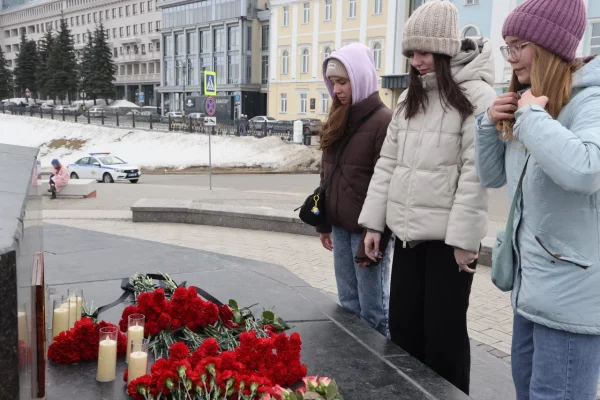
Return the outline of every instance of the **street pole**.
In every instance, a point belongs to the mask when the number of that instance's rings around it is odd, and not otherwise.
[[[212,169],[211,150],[211,136],[214,134],[215,130],[215,126],[212,126],[212,133],[209,133],[209,190],[212,190]]]

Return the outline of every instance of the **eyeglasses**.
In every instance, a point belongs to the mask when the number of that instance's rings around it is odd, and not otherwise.
[[[503,46],[499,48],[505,60],[508,61],[508,58],[511,57],[515,60],[519,60],[521,56],[522,50],[522,48],[531,43],[529,42],[524,42],[524,43],[507,46]]]

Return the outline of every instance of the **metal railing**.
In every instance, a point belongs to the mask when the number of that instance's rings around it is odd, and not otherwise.
[[[161,116],[157,114],[143,115],[130,111],[90,108],[86,110],[76,110],[64,108],[57,110],[52,107],[48,108],[19,106],[10,106],[0,105],[1,113],[26,117],[48,119],[76,123],[114,127],[133,128],[147,130],[169,131],[193,134],[206,134],[211,133],[215,135],[232,136],[248,136],[260,138],[270,136],[278,137],[285,141],[293,141],[293,123],[289,121],[282,121],[275,123],[262,122],[257,124],[247,120],[219,120],[214,128],[204,125],[204,120],[190,117],[181,117]]]

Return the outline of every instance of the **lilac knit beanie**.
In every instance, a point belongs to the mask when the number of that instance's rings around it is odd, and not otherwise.
[[[583,0],[527,0],[511,12],[504,23],[502,33],[503,37],[514,36],[534,43],[557,55],[567,61],[575,60],[577,47],[583,36],[586,26],[586,9]]]

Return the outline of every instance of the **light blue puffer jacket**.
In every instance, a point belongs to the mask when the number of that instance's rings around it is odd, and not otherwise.
[[[555,329],[584,334],[600,334],[600,213],[598,208],[600,200],[600,56],[587,64],[574,74],[574,95],[555,120],[539,106],[527,106],[517,111],[514,133],[517,140],[503,142],[497,137],[500,133],[484,114],[479,115],[477,122],[476,149],[476,165],[481,183],[486,187],[497,188],[507,184],[512,202],[528,150],[531,155],[523,185],[523,195],[518,204],[514,219],[517,272],[512,297],[512,304],[515,311],[526,319]]]

